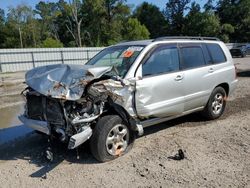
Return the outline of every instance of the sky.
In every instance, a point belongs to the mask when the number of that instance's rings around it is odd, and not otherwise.
[[[12,6],[14,7],[18,5],[23,3],[32,6],[34,8],[37,3],[41,1],[42,0],[0,0],[0,8],[5,10],[5,13],[8,9],[8,7]],[[150,3],[154,4],[160,8],[161,10],[165,8],[165,3],[166,5],[167,0],[127,0],[127,4],[132,4],[136,6],[140,4],[145,1]],[[207,0],[196,0],[196,2],[201,4],[201,8]],[[45,0],[45,2],[56,2],[59,0]]]

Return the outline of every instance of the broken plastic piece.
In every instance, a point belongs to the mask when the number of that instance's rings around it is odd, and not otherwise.
[[[53,160],[53,154],[50,147],[48,147],[46,151],[46,155],[47,161],[48,159],[51,163]]]
[[[179,149],[177,154],[173,156],[168,157],[169,159],[178,160],[184,160],[182,159],[186,158],[182,149]]]

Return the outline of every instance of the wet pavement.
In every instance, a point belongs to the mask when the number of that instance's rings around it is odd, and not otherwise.
[[[0,146],[5,143],[9,142],[18,138],[24,136],[32,131],[32,129],[25,127],[18,119],[18,115],[22,113],[23,111],[23,105],[18,105],[16,106],[8,107],[0,109]]]

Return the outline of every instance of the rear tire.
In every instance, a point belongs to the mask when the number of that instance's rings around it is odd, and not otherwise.
[[[202,114],[205,118],[209,120],[213,120],[219,118],[223,113],[225,109],[226,103],[226,98],[227,96],[224,88],[220,87],[216,87],[213,91],[206,106],[203,111]]]
[[[241,56],[242,58],[246,57],[246,53],[242,53]]]
[[[132,148],[135,137],[135,136],[134,132],[130,130],[128,125],[117,115],[108,115],[103,117],[97,122],[97,123],[94,129],[93,134],[90,140],[90,145],[91,151],[93,155],[98,161],[102,162],[106,162],[117,158],[125,154]]]

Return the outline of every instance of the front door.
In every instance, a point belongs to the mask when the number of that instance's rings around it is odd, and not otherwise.
[[[179,58],[178,49],[176,44],[168,44],[164,45],[160,45],[154,48],[140,66],[141,66],[137,71],[141,71],[142,79],[136,82],[136,86],[135,101],[137,114],[141,117],[165,117],[180,114],[183,112],[184,108],[183,80],[184,78],[183,73],[179,69]]]

